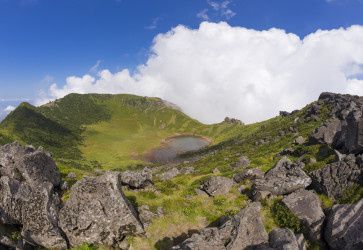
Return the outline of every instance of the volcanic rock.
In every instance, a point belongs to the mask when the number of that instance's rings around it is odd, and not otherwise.
[[[225,194],[229,193],[230,189],[233,187],[234,183],[232,180],[225,177],[216,176],[218,177],[213,177],[209,178],[207,182],[202,185],[201,190],[205,191],[208,195],[213,196],[215,196],[221,194]]]
[[[348,155],[340,161],[333,163],[327,165],[315,171],[311,172],[309,176],[311,177],[312,181],[311,187],[318,193],[327,195],[330,198],[337,199],[343,196],[346,190],[348,190],[353,187],[354,183],[361,181],[362,176],[362,172],[363,162],[362,156],[357,157],[358,164],[357,164],[355,155]]]
[[[312,191],[308,191],[304,189],[301,189],[285,197],[282,201],[290,210],[294,214],[300,219],[307,229],[310,238],[317,240],[321,240],[321,234],[324,220],[325,216],[321,207],[321,201]]]
[[[72,186],[70,195],[64,206],[59,213],[59,225],[67,236],[71,246],[78,246],[85,242],[92,244],[101,244],[113,246],[117,246],[127,235],[135,235],[144,233],[143,227],[139,220],[136,212],[121,190],[121,178],[120,173],[114,172],[105,172],[104,175],[95,177],[85,177]]]
[[[299,166],[292,163],[286,156],[281,159],[275,164],[265,175],[264,179],[256,179],[252,189],[262,191],[268,191],[275,195],[283,195],[291,193],[301,188],[306,188],[311,182],[311,180]]]
[[[335,250],[342,249],[362,249],[363,244],[363,198],[358,203],[350,205],[346,204],[333,205],[327,219],[327,223],[325,231],[325,239],[328,243],[331,249]]]

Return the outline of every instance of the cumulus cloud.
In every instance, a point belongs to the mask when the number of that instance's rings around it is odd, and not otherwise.
[[[232,27],[225,22],[217,23],[203,22],[198,29],[192,29],[179,25],[166,33],[157,35],[151,48],[151,55],[145,64],[139,66],[135,74],[131,75],[127,69],[114,73],[107,70],[101,70],[95,78],[87,74],[81,77],[71,76],[67,78],[64,87],[54,83],[45,94],[47,100],[58,98],[70,93],[127,93],[150,96],[157,96],[178,104],[185,113],[205,123],[221,122],[225,116],[234,117],[248,123],[264,120],[276,116],[281,109],[289,111],[299,108],[317,99],[321,92],[326,91],[363,95],[363,71],[363,26],[353,26],[346,29],[319,30],[302,39],[296,35],[275,28],[261,31],[239,27]]]

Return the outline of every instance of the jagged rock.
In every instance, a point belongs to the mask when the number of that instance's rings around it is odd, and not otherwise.
[[[192,167],[184,167],[180,170],[180,174],[189,175],[195,172],[194,168]]]
[[[292,231],[290,229],[286,228],[277,228],[272,230],[269,234],[269,245],[274,249],[294,249],[298,250],[299,249],[299,245],[297,241],[296,237]]]
[[[245,124],[241,121],[237,119],[233,118],[226,117],[224,121],[228,124],[234,124],[243,125]]]
[[[218,168],[216,168],[213,170],[213,174],[220,174],[220,172]]]
[[[356,110],[358,111],[354,111],[350,112],[346,119],[347,123],[346,130],[344,134],[346,136],[345,141],[345,146],[346,150],[350,153],[355,154],[363,153],[363,123],[362,110]]]
[[[61,186],[61,190],[63,190],[64,191],[69,189],[69,183],[66,181],[62,181]]]
[[[216,176],[218,177],[213,177],[209,178],[207,182],[202,185],[201,189],[207,193],[208,195],[213,196],[221,194],[225,194],[229,193],[230,189],[233,187],[234,183],[232,180],[225,177],[224,177]]]
[[[85,177],[72,186],[69,198],[59,213],[59,225],[67,236],[71,246],[78,246],[85,242],[93,244],[101,244],[113,246],[122,241],[125,236],[130,235],[144,234],[144,230],[138,218],[137,213],[123,193],[121,189],[121,178],[120,173],[114,172],[105,172],[104,175],[95,177]]]
[[[291,193],[301,188],[306,188],[311,182],[311,180],[299,166],[292,163],[287,157],[283,157],[282,159],[266,173],[264,179],[256,179],[252,189],[262,191],[268,191],[275,195],[283,195]]]
[[[305,142],[305,138],[301,136],[299,136],[296,140],[295,138],[294,144],[299,145]]]
[[[340,161],[333,163],[327,165],[317,170],[310,173],[309,176],[311,177],[312,181],[311,187],[318,193],[322,193],[326,195],[330,198],[337,199],[343,196],[345,191],[351,188],[357,182],[362,178],[361,173],[362,173],[363,161],[362,156],[357,157],[359,164],[357,164],[356,159],[353,155],[349,155]]]
[[[246,168],[250,165],[250,161],[247,156],[243,156],[241,157],[240,157],[238,161],[235,164],[235,168]]]
[[[48,181],[56,187],[60,186],[61,180],[59,171],[53,159],[51,158],[50,153],[44,151],[40,146],[36,151],[33,146],[22,146],[19,142],[15,142],[0,147],[0,167],[0,175],[8,176],[22,182],[25,182],[34,187],[39,186]]]
[[[180,174],[179,170],[175,168],[174,168],[170,170],[161,174],[157,174],[156,176],[164,180],[169,180],[175,177]]]
[[[122,173],[121,178],[122,185],[126,185],[130,187],[130,188],[139,189],[145,188],[151,185],[152,185],[152,172],[148,168],[144,168],[141,172],[129,171],[128,170]]]
[[[62,203],[58,194],[54,191],[54,187],[59,187],[61,182],[59,171],[49,153],[45,152],[40,146],[36,151],[33,146],[21,146],[19,142],[15,142],[0,147],[0,170],[1,174],[0,183],[0,222],[5,224],[18,225],[23,225],[22,237],[33,245],[48,248],[67,248],[67,243],[62,233],[57,224],[57,215]]]
[[[152,220],[157,217],[157,214],[153,213],[150,210],[149,212],[149,207],[147,205],[143,205],[138,209],[139,213],[139,218],[143,225],[145,230],[152,224]]]
[[[73,172],[69,172],[69,173],[66,177],[66,178],[73,179],[77,178],[77,175]]]
[[[351,205],[347,205],[341,204],[333,206],[327,218],[327,223],[325,231],[325,239],[329,245],[331,249],[361,249],[362,244],[363,240],[363,198],[358,203]]]
[[[193,234],[192,236],[183,242],[178,246],[171,249],[180,250],[222,250],[226,249],[221,239],[217,228],[204,228],[198,233]]]
[[[320,240],[324,221],[325,217],[324,213],[321,207],[321,201],[312,191],[308,191],[304,189],[301,189],[285,197],[282,201],[290,210],[293,213],[300,219],[307,229],[310,238],[317,240]]]
[[[254,168],[252,169],[247,169],[241,172],[236,174],[233,176],[233,180],[238,183],[242,182],[242,181],[247,179],[250,180],[261,179],[264,177],[264,173],[261,168]]]
[[[230,220],[223,224],[219,229],[219,233],[221,236],[221,238],[226,245],[226,249],[247,249],[252,248],[256,246],[268,243],[268,235],[265,229],[261,219],[260,214],[261,205],[259,202],[255,202],[243,209],[237,214],[233,216]]]
[[[295,235],[296,237],[296,238],[298,245],[298,249],[301,250],[306,250],[307,248],[307,242],[303,234],[301,233]]]
[[[279,111],[279,115],[283,117],[283,118],[288,116],[289,114],[290,116],[290,113],[286,111]]]
[[[319,127],[314,130],[309,136],[309,142],[311,145],[320,144],[326,144],[330,146],[331,146],[338,140],[337,135],[338,132],[341,132],[342,128],[343,125],[344,127],[344,122],[338,119],[339,118],[334,118],[334,119],[327,123],[326,123]]]

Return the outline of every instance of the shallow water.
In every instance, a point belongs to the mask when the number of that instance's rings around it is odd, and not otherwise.
[[[163,145],[163,146],[158,149],[154,150],[149,158],[150,162],[167,162],[176,158],[178,154],[196,150],[200,149],[208,145],[209,142],[199,137],[193,136],[182,136],[178,137],[173,137],[168,139]]]

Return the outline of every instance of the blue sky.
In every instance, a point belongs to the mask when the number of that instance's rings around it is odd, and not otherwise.
[[[213,0],[0,0],[0,109],[4,109],[10,105],[16,106],[19,99],[29,99],[35,104],[41,90],[44,96],[52,84],[57,83],[58,89],[66,84],[66,78],[72,76],[81,77],[88,75],[97,79],[99,71],[106,69],[113,73],[128,69],[131,77],[139,72],[138,66],[146,64],[152,55],[158,54],[151,48],[157,43],[155,39],[158,34],[166,34],[179,25],[191,30],[198,30],[202,21],[213,23],[225,22],[231,27],[241,27],[258,31],[274,28],[295,34],[301,39],[310,34],[315,33],[318,29],[327,30],[349,27],[353,25],[363,25],[363,0],[233,0],[227,1]],[[126,87],[119,92],[127,92]],[[1,110],[0,117],[5,114]],[[193,114],[197,119],[199,114]],[[356,64],[360,65],[358,58]]]

